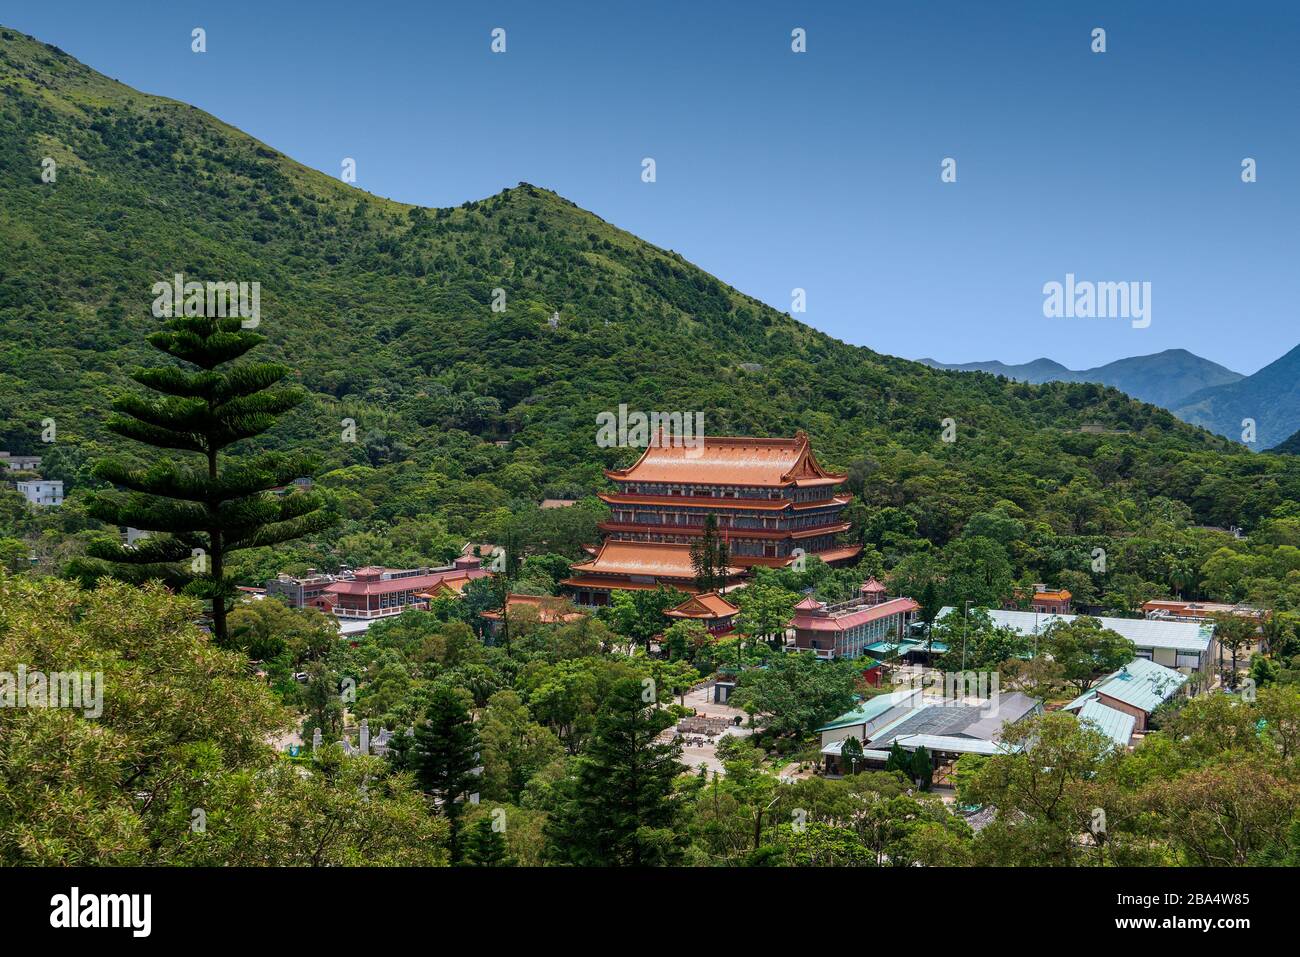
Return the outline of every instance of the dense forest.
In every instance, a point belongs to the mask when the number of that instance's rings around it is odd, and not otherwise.
[[[192,107],[134,91],[13,30],[0,32],[0,449],[42,456],[41,474],[67,483],[65,505],[36,511],[11,489],[0,492],[0,650],[7,661],[96,663],[112,676],[100,736],[70,712],[6,711],[0,746],[0,853],[6,863],[961,864],[1294,863],[1300,840],[1294,740],[1300,609],[1300,462],[1292,455],[1258,455],[1109,388],[1083,383],[1024,384],[989,375],[942,371],[835,341],[541,188],[526,183],[454,209],[421,209],[381,199],[303,166]],[[244,451],[308,451],[325,463],[313,478],[337,524],[331,532],[238,554],[230,568],[247,585],[286,571],[445,563],[468,541],[509,544],[514,590],[551,594],[603,515],[604,468],[628,464],[639,450],[596,445],[596,414],[618,409],[702,411],[708,434],[810,435],[821,463],[848,473],[850,537],[866,546],[859,568],[765,573],[746,592],[742,631],[720,644],[675,625],[650,655],[670,593],[622,598],[607,613],[572,623],[512,622],[504,643],[480,616],[501,601],[487,583],[341,643],[325,618],[265,601],[235,608],[229,649],[204,641],[199,603],[149,587],[60,580],[94,537],[117,534],[88,515],[94,461],[111,454],[148,462],[149,455],[105,430],[112,398],[135,389],[126,371],[156,360],[144,338],[159,328],[152,288],[178,274],[197,281],[261,283],[260,359],[285,363],[307,399]],[[1006,812],[979,833],[899,771],[781,783],[781,764],[806,757],[811,731],[861,694],[852,666],[771,653],[773,627],[801,590],[839,598],[871,573],[925,604],[995,603],[1033,581],[1069,587],[1078,603],[1128,615],[1146,598],[1175,594],[1269,605],[1273,671],[1259,673],[1260,700],[1236,712],[1213,696],[1191,700],[1136,752],[1120,756],[1072,719],[1050,715],[1029,730],[1053,750],[1048,762],[1011,755],[962,765],[961,800]],[[723,749],[726,776],[679,775],[676,750],[655,737],[680,712],[682,691],[718,668],[757,664],[737,690],[759,733]],[[397,731],[390,760],[345,758],[331,745],[314,775],[275,757],[267,737],[321,726],[332,741],[360,717]],[[1087,848],[1074,841],[1097,805],[1111,813],[1112,841]],[[469,793],[467,755],[482,752],[482,803],[451,814]],[[1027,797],[1046,787],[1067,796],[1049,809]],[[574,508],[539,510],[545,497],[578,499]],[[204,838],[187,826],[195,808],[206,809]],[[20,774],[40,754],[50,777]],[[345,678],[358,681],[351,702],[338,693]],[[1217,818],[1203,808],[1238,802]],[[607,787],[629,803],[601,802]]]

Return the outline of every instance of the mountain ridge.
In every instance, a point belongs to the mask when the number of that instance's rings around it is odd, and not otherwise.
[[[1088,369],[1074,370],[1046,357],[1019,364],[1008,364],[996,360],[953,364],[939,363],[931,359],[917,360],[935,367],[960,371],[983,371],[1037,384],[1049,381],[1093,382],[1114,387],[1136,398],[1171,410],[1190,396],[1207,388],[1234,383],[1245,376],[1182,348],[1172,348],[1157,353],[1123,358]]]
[[[1267,449],[1288,441],[1300,426],[1300,344],[1253,374],[1238,381],[1200,390],[1184,398],[1172,411],[1184,420],[1232,438],[1240,438],[1251,422],[1255,430],[1254,449]]]

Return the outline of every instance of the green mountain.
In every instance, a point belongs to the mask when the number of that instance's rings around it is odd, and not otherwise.
[[[1266,449],[1283,442],[1300,428],[1300,345],[1252,375],[1235,382],[1204,389],[1187,397],[1173,409],[1180,418],[1234,439],[1241,440],[1244,419],[1254,419],[1256,430],[1256,449]]]
[[[1267,450],[1274,453],[1283,454],[1300,455],[1300,431],[1297,431],[1284,441]]]
[[[87,459],[125,445],[102,431],[109,395],[129,385],[123,371],[151,356],[143,337],[156,328],[153,285],[181,274],[190,281],[260,282],[262,357],[288,361],[311,398],[270,436],[268,444],[318,450],[332,469],[322,480],[349,521],[372,524],[432,513],[458,534],[483,533],[501,512],[549,495],[583,495],[605,487],[601,468],[628,462],[637,450],[595,446],[596,415],[621,405],[644,411],[700,410],[709,434],[790,434],[806,428],[826,464],[851,469],[862,508],[897,506],[913,513],[921,535],[945,542],[976,511],[996,505],[1065,531],[1139,528],[1149,503],[1168,498],[1204,524],[1248,524],[1300,490],[1290,459],[1275,457],[1268,473],[1230,443],[1112,390],[1088,383],[1026,384],[938,370],[839,342],[729,287],[672,252],[647,244],[547,190],[526,183],[453,209],[424,209],[381,199],[310,169],[191,106],[138,92],[21,33],[0,29],[0,370],[0,448],[45,454],[47,473],[84,487]],[[42,422],[57,426],[57,443],[41,445]],[[1116,434],[1079,434],[1087,422],[1100,422]],[[940,441],[947,419],[956,423],[956,442]]]
[[[942,364],[930,359],[919,360],[932,367],[964,371],[983,371],[1026,382],[1039,383],[1051,381],[1092,382],[1114,387],[1139,400],[1173,410],[1190,396],[1204,389],[1233,384],[1244,376],[1183,349],[1169,349],[1156,354],[1126,358],[1085,370],[1071,370],[1053,360],[1041,358],[1025,364],[1009,365],[998,361],[955,364]]]

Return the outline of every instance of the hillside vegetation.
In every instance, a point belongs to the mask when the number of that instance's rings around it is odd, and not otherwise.
[[[601,468],[632,460],[637,450],[597,448],[594,416],[605,409],[701,410],[710,434],[789,435],[806,428],[825,464],[850,471],[857,534],[892,562],[905,552],[948,544],[978,515],[996,511],[1016,522],[1015,572],[1030,577],[1087,566],[1088,536],[1124,539],[1201,524],[1253,527],[1299,496],[1300,468],[1290,456],[1256,456],[1111,389],[1089,383],[1022,384],[987,375],[945,372],[838,342],[729,287],[669,251],[647,244],[547,190],[526,183],[454,209],[423,209],[381,199],[303,166],[199,110],[117,84],[54,48],[6,28],[0,31],[0,421],[0,448],[44,454],[46,475],[69,481],[70,501],[56,514],[34,516],[9,494],[0,505],[0,534],[27,540],[42,562],[62,560],[94,526],[77,505],[93,458],[110,451],[132,452],[102,430],[110,396],[129,387],[124,371],[152,358],[143,336],[157,328],[151,286],[180,273],[192,280],[261,282],[262,359],[286,360],[311,397],[262,444],[316,451],[328,465],[318,480],[345,521],[338,535],[250,558],[249,581],[287,565],[444,558],[468,536],[491,541],[545,496],[587,497],[605,486]],[[552,550],[568,551],[591,534],[599,506],[591,501],[542,535]],[[1197,567],[1211,545],[1182,542]],[[57,442],[39,441],[47,418],[57,425]],[[956,442],[941,441],[943,419],[954,420]],[[56,181],[42,181],[42,160],[56,162]],[[1124,571],[1173,588],[1148,568]],[[1108,434],[1080,434],[1084,423],[1102,423]],[[343,441],[346,419],[356,423],[356,442]],[[491,309],[496,289],[505,292],[505,312]]]

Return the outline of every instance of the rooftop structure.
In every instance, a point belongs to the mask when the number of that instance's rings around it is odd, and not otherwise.
[[[1070,613],[1071,592],[1065,589],[1049,589],[1044,585],[1036,584],[1034,593],[1030,600],[1032,610],[1037,613],[1044,614],[1066,614]]]
[[[1005,724],[1013,724],[1032,714],[1042,712],[1042,703],[1018,691],[1007,694],[999,694],[995,699],[973,703],[956,703],[947,699],[937,703],[926,703],[892,723],[881,728],[869,741],[873,747],[887,749],[897,740],[902,746],[914,751],[916,745],[909,746],[909,739],[919,735],[934,737],[993,741],[998,739]]]
[[[873,732],[918,706],[923,691],[922,687],[907,688],[866,699],[854,708],[818,729],[823,746],[851,735],[861,742],[869,740]]]
[[[863,583],[860,589],[860,594],[872,603],[877,603],[884,600],[887,593],[887,587],[873,576]]]
[[[7,451],[0,451],[0,466],[10,471],[35,471],[39,469],[42,460],[40,456],[21,455],[15,455]]]
[[[852,712],[822,728],[822,754],[829,772],[837,773],[843,739],[849,736],[859,737],[867,767],[878,766],[886,760],[893,744],[911,752],[924,747],[941,760],[951,760],[962,754],[995,754],[1012,752],[1015,748],[1002,740],[1006,728],[1042,711],[1042,703],[1019,692],[998,695],[987,700],[926,698],[918,687],[887,695],[878,707],[884,709],[881,714],[853,724]]]
[[[265,591],[268,596],[277,596],[293,608],[314,607],[330,610],[329,603],[321,599],[326,587],[340,578],[333,575],[317,573],[313,568],[306,576],[296,577],[282,573],[273,579],[268,579],[265,583]]]
[[[671,609],[664,612],[665,616],[677,620],[689,620],[700,621],[712,634],[725,634],[732,630],[734,619],[739,612],[739,607],[718,593],[712,592],[704,592],[693,596]]]
[[[1078,712],[1078,719],[1082,722],[1089,722],[1099,731],[1108,736],[1118,748],[1127,748],[1131,742],[1136,724],[1136,718],[1131,714],[1109,707],[1094,699],[1087,702]]]
[[[505,615],[512,617],[518,612],[526,608],[535,609],[538,621],[548,624],[570,623],[587,617],[584,613],[571,610],[572,606],[567,600],[553,596],[538,596],[518,594],[508,594],[505,601]],[[502,614],[498,611],[482,612],[482,617],[492,622],[501,622]]]
[[[561,583],[574,593],[578,605],[604,605],[609,603],[609,595],[614,590],[652,590],[662,585],[691,594],[698,593],[695,570],[690,553],[690,544],[680,543],[643,542],[607,539],[589,561],[574,564],[571,568],[573,575]],[[738,566],[729,566],[727,570],[728,585],[737,580],[745,570]]]
[[[1147,618],[1159,620],[1190,621],[1204,622],[1213,620],[1216,615],[1227,614],[1264,620],[1269,616],[1268,610],[1242,604],[1232,604],[1213,602],[1198,602],[1166,599],[1146,601],[1142,606],[1142,611]]]
[[[1203,669],[1210,664],[1214,645],[1214,624],[1206,622],[1154,620],[1095,616],[1104,628],[1110,629],[1133,642],[1138,657],[1147,658],[1170,668],[1185,668],[1192,671]],[[1052,623],[1073,621],[1080,616],[1035,613],[1031,611],[988,609],[987,614],[995,625],[1013,628],[1021,634],[1030,636],[1041,635]],[[939,620],[957,610],[948,605],[939,612]]]

